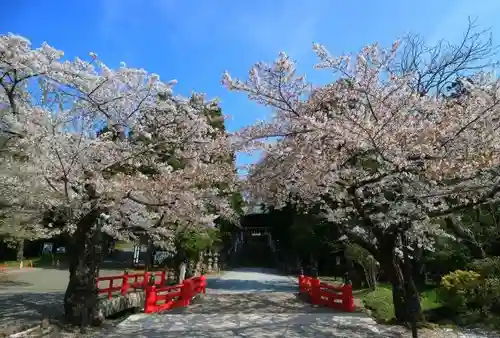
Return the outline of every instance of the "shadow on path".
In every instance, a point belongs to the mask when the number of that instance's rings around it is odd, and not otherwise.
[[[11,289],[16,288],[25,287],[33,285],[33,284],[27,281],[20,280],[14,277],[9,274],[4,273],[0,273],[0,290],[5,289]]]
[[[107,333],[101,337],[148,337],[152,338],[169,337],[257,337],[347,337],[351,338],[382,337],[390,338],[403,337],[404,330],[394,327],[377,327],[368,322],[362,323],[359,318],[351,318],[345,317],[336,319],[327,314],[306,314],[302,313],[281,315],[275,314],[262,313],[258,315],[245,315],[241,314],[225,315],[218,314],[202,315],[153,315],[140,322],[131,321],[124,325],[120,324],[118,330],[114,333]]]
[[[38,293],[26,293],[6,293],[0,294],[0,332],[10,328],[31,327],[39,324],[43,318],[51,318],[60,317],[63,313],[63,302],[64,292]]]
[[[346,316],[350,317],[369,318],[365,313],[348,313],[337,311],[328,307],[318,306],[314,306],[300,299],[297,295],[289,293],[271,292],[261,292],[259,293],[244,293],[222,294],[208,294],[201,300],[193,304],[186,308],[176,309],[169,313],[217,314],[221,315],[230,314],[258,314],[262,313],[277,314],[306,313],[323,313],[338,317]]]

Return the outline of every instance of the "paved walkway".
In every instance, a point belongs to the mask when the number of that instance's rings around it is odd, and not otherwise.
[[[0,273],[0,338],[3,332],[17,331],[21,328],[28,328],[39,324],[43,318],[53,317],[60,317],[63,313],[63,297],[68,283],[69,273],[67,270],[51,268],[26,268],[22,269],[11,269],[6,273]],[[102,270],[100,276],[122,274],[123,270]]]
[[[217,280],[209,281],[207,294],[203,301],[184,309],[153,315],[140,314],[129,317],[111,332],[104,332],[101,337],[243,337],[401,337],[392,328],[379,326],[369,317],[360,313],[347,314],[333,311],[325,308],[317,308],[298,300],[294,293],[298,290],[295,279],[275,274],[271,270],[255,269],[238,269],[227,273]]]
[[[186,308],[160,314],[148,315],[140,314],[129,317],[115,328],[98,332],[93,330],[87,337],[204,337],[348,337],[387,337],[409,337],[409,333],[402,328],[378,325],[369,317],[360,313],[349,314],[334,312],[328,309],[314,307],[297,299],[295,295],[297,288],[295,279],[275,274],[271,270],[239,269],[227,273],[218,279],[209,279],[207,295],[203,301]],[[0,279],[0,334],[14,327],[31,327],[40,323],[41,317],[61,315],[63,296],[68,280],[68,272],[64,270],[35,268],[11,272],[8,279]],[[435,331],[426,333],[421,331],[419,336],[423,338],[478,338],[495,337],[490,335],[458,334],[453,332]],[[122,270],[102,270],[100,275],[113,275],[122,273]],[[51,337],[81,337],[69,333],[53,335]]]

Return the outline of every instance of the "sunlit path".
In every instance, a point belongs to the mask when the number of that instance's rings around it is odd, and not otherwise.
[[[240,336],[255,337],[331,337],[335,329],[335,336],[341,336],[343,330],[348,337],[363,337],[372,336],[380,333],[372,319],[364,314],[346,314],[323,308],[316,308],[296,298],[297,284],[296,279],[278,274],[269,269],[243,268],[230,271],[219,278],[208,281],[207,295],[204,300],[185,308],[153,315],[140,314],[132,316],[120,324],[112,333],[108,332],[101,337],[236,337]],[[383,337],[389,337],[384,333]]]
[[[274,270],[270,269],[254,268],[238,268],[224,274],[218,279],[209,280],[208,283],[209,294],[216,293],[226,294],[231,293],[244,293],[267,292],[284,292],[293,293],[297,291],[297,283],[296,279],[290,277],[277,274]]]

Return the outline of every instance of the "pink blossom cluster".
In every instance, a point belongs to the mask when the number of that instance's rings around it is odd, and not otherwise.
[[[64,207],[71,211],[64,229],[34,227],[34,236],[63,231],[73,231],[82,217],[96,207],[105,208],[103,229],[114,236],[129,236],[133,228],[141,227],[159,241],[169,237],[179,226],[203,229],[220,216],[231,217],[232,213],[229,202],[218,187],[224,186],[230,191],[236,183],[234,163],[220,158],[232,158],[232,146],[226,132],[214,128],[207,113],[217,102],[206,101],[203,95],[196,94],[190,99],[174,95],[173,90],[174,81],[162,82],[158,75],[124,65],[114,70],[102,62],[92,52],[89,59],[63,60],[63,52],[44,44],[35,50],[24,37],[9,34],[0,36],[0,126],[0,195],[9,205],[10,221],[1,228],[20,229],[12,224],[13,215],[24,215],[19,223],[40,224],[43,210]],[[166,156],[182,164],[176,167],[171,165]]]
[[[299,201],[307,206],[321,206],[325,217],[343,227],[347,234],[373,244],[381,235],[394,233],[403,229],[420,245],[430,244],[428,235],[442,232],[435,219],[466,206],[471,206],[498,198],[499,184],[498,168],[500,156],[500,81],[491,74],[481,72],[472,76],[473,81],[464,81],[467,92],[459,97],[418,93],[414,87],[419,75],[411,72],[397,73],[399,41],[387,50],[375,44],[363,48],[357,56],[332,57],[323,45],[315,44],[313,48],[319,59],[318,68],[332,72],[335,82],[322,86],[315,86],[296,74],[296,64],[283,52],[273,64],[258,63],[251,69],[247,80],[234,79],[226,71],[222,81],[229,90],[243,92],[251,99],[272,109],[272,118],[242,129],[234,135],[237,145],[244,151],[263,150],[264,158],[250,168],[245,183],[251,200],[256,203],[265,203],[279,208],[293,201]],[[361,220],[353,225],[348,219]]]

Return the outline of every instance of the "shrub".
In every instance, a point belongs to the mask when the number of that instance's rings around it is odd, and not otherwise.
[[[454,309],[459,312],[465,311],[474,299],[476,290],[481,281],[481,275],[474,271],[469,271],[457,270],[442,277],[441,282],[441,286],[439,291],[439,295],[445,306],[450,309]]]
[[[483,279],[476,289],[476,296],[471,304],[471,308],[478,309],[483,313],[491,312],[498,312],[500,309],[500,279],[497,277],[492,277]]]
[[[467,271],[457,270],[442,277],[439,295],[445,306],[449,309],[453,309],[458,313],[467,312],[473,310],[478,310],[482,313],[486,313],[499,310],[500,288],[500,278],[496,277],[489,277],[485,278],[475,271]]]
[[[494,276],[500,277],[500,257],[487,257],[489,258],[475,260],[467,266],[472,270],[475,271],[485,278],[489,277]]]

